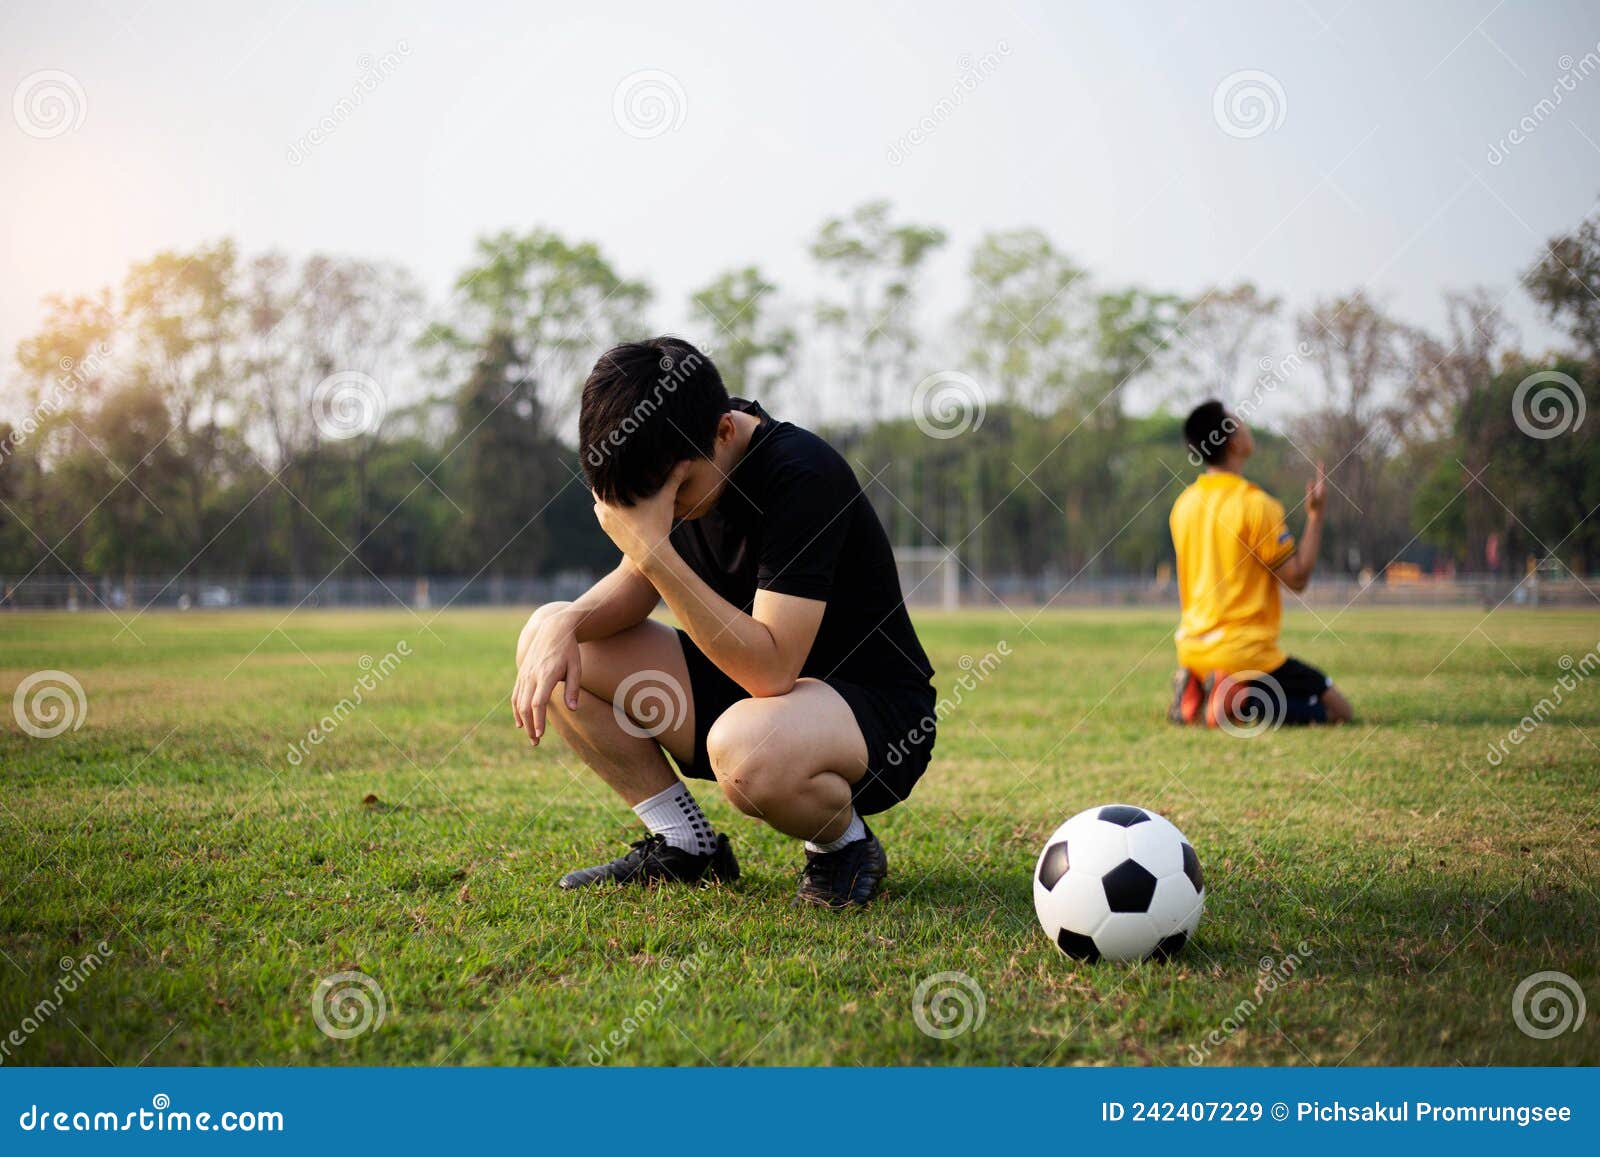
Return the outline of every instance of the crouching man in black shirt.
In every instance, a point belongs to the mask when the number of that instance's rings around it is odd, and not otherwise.
[[[797,901],[838,908],[871,900],[888,870],[883,847],[862,819],[904,800],[926,767],[935,741],[932,670],[907,614],[889,541],[847,462],[822,439],[727,393],[713,362],[685,341],[661,338],[618,346],[600,358],[582,390],[579,443],[599,523],[624,555],[619,566],[576,601],[539,607],[519,640],[512,714],[536,746],[550,722],[580,757],[633,808],[651,833],[617,860],[568,873],[560,886],[737,879],[739,869],[725,835],[716,833],[665,756],[687,777],[716,781],[736,809],[806,843]],[[648,617],[662,598],[681,627],[677,631]]]

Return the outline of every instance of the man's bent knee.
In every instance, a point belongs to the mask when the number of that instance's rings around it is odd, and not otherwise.
[[[767,742],[772,730],[756,700],[745,700],[730,707],[711,726],[706,739],[707,752],[712,770],[730,802],[744,814],[759,817],[782,789],[781,780],[785,769],[778,766],[777,753]]]

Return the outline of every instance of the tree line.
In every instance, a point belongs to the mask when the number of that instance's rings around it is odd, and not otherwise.
[[[1182,413],[1205,396],[1225,398],[1249,421],[1261,407],[1295,416],[1258,432],[1254,476],[1294,507],[1316,459],[1331,467],[1325,567],[1357,575],[1401,560],[1428,569],[1521,575],[1530,562],[1594,574],[1600,561],[1600,437],[1585,416],[1600,362],[1600,229],[1593,218],[1549,242],[1516,283],[1564,335],[1564,349],[1523,351],[1499,297],[1481,289],[1446,293],[1441,333],[1402,322],[1363,289],[1294,312],[1252,283],[1216,286],[1191,296],[1102,281],[1038,228],[983,235],[966,259],[966,304],[935,330],[920,324],[929,260],[949,243],[942,228],[899,219],[887,202],[871,202],[823,222],[808,248],[823,288],[816,301],[794,302],[755,264],[723,272],[689,297],[694,339],[710,350],[732,392],[763,399],[782,414],[805,364],[850,398],[852,419],[823,429],[851,458],[896,544],[953,547],[971,573],[1040,576],[1155,574],[1171,557],[1166,510],[1195,469],[1180,442]],[[651,334],[652,287],[623,273],[598,245],[538,229],[482,237],[444,306],[430,306],[404,267],[370,260],[243,253],[227,240],[134,263],[120,286],[45,301],[42,324],[17,346],[0,433],[0,574],[123,578],[142,576],[549,575],[608,567],[615,554],[595,527],[572,436],[578,388],[595,355],[617,341]]]

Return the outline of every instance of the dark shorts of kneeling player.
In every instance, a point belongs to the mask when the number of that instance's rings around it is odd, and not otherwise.
[[[1245,724],[1264,724],[1268,726],[1322,724],[1328,721],[1327,709],[1322,699],[1333,680],[1319,669],[1291,656],[1281,666],[1259,678],[1235,680],[1238,686],[1233,710],[1238,722]]]

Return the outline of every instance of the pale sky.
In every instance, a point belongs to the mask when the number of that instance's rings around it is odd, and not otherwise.
[[[408,265],[439,304],[481,233],[541,226],[599,242],[621,271],[655,286],[654,325],[686,333],[685,294],[727,267],[759,262],[797,309],[816,291],[806,244],[822,219],[874,196],[892,199],[901,217],[945,226],[952,244],[931,266],[926,328],[936,331],[963,300],[966,256],[983,230],[1038,225],[1107,285],[1131,282],[1182,293],[1246,277],[1297,307],[1362,285],[1410,322],[1437,322],[1440,290],[1481,285],[1506,294],[1552,233],[1575,226],[1600,194],[1600,6],[1578,3],[1377,3],[1318,0],[1240,4],[806,4],[290,3],[6,3],[0,10],[0,76],[14,115],[0,123],[0,348],[9,351],[39,321],[41,297],[119,282],[131,260],[229,235],[244,247],[393,259]],[[1225,77],[1264,72],[1271,124],[1255,136],[1225,132],[1213,100]],[[619,126],[613,103],[623,79],[649,69],[672,107],[665,131],[642,138]],[[289,154],[386,53],[399,63],[295,165]],[[896,165],[890,153],[987,53],[998,62]],[[69,103],[67,131],[31,121],[18,92],[47,70]],[[1506,302],[1535,350],[1552,340],[1518,290]],[[1538,123],[1495,164],[1489,154],[1525,116]]]

